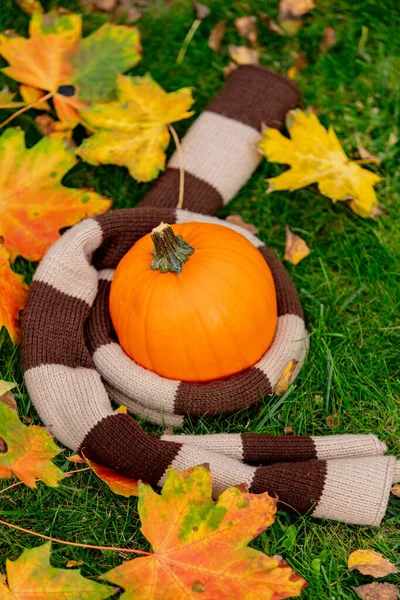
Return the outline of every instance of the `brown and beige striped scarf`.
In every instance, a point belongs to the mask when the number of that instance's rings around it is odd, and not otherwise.
[[[243,229],[210,216],[231,199],[250,177],[260,160],[257,148],[261,123],[280,128],[287,110],[299,104],[299,93],[296,85],[285,78],[261,67],[245,66],[235,72],[217,97],[192,125],[182,143],[185,165],[185,210],[175,210],[179,186],[179,166],[176,154],[138,208],[114,211],[94,219],[87,219],[64,234],[46,255],[36,272],[24,314],[22,352],[26,384],[39,415],[55,437],[67,446],[126,475],[155,484],[162,484],[169,464],[180,470],[197,464],[210,463],[216,493],[231,485],[246,483],[252,492],[268,491],[279,496],[282,507],[304,514],[369,525],[378,525],[385,513],[391,484],[400,479],[400,468],[394,457],[384,455],[386,448],[374,435],[341,435],[326,437],[277,437],[260,434],[171,435],[159,437],[147,435],[131,415],[113,413],[110,398],[155,423],[181,426],[185,416],[212,415],[235,411],[259,401],[260,395],[270,396],[290,359],[298,361],[295,377],[303,364],[307,350],[308,338],[297,293],[282,264],[260,240]],[[108,295],[115,267],[132,245],[162,221],[176,223],[194,221],[217,222],[238,231],[257,247],[271,269],[277,290],[278,324],[273,344],[254,367],[227,379],[204,383],[189,383],[165,379],[137,365],[123,352],[116,339],[108,313]]]

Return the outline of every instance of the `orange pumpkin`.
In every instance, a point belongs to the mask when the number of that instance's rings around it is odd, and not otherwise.
[[[275,288],[272,274],[260,253],[246,238],[225,226],[196,222],[171,225],[162,224],[151,233],[138,240],[117,266],[111,286],[109,307],[113,324],[122,348],[138,364],[166,378],[187,381],[207,381],[232,375],[254,365],[270,346],[276,329],[277,311]]]

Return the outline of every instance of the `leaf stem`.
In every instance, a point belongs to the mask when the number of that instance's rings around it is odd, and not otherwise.
[[[178,202],[176,208],[181,209],[183,208],[184,190],[184,165],[182,148],[180,143],[179,138],[173,126],[170,123],[168,126],[171,133],[174,139],[174,140],[178,154],[180,167],[180,174],[179,195]]]
[[[4,122],[0,123],[0,128],[4,127],[18,116],[36,105],[46,101],[54,96],[54,92],[49,92],[49,93],[43,96],[38,100],[34,102],[23,107],[14,113],[7,119]]]
[[[192,24],[185,38],[176,60],[176,64],[180,64],[182,63],[188,47],[201,23],[201,19],[196,19]]]
[[[128,553],[133,553],[142,555],[151,556],[152,553],[145,551],[135,549],[118,547],[106,546],[100,546],[88,544],[78,543],[62,540],[55,538],[29,530],[2,520],[0,520],[0,524],[2,524],[6,526],[43,539],[49,540],[49,541],[66,545],[91,549],[105,550],[118,551]]]

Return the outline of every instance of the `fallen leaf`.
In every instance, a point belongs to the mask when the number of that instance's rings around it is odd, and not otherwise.
[[[51,107],[47,101],[43,101],[43,97],[46,96],[44,92],[40,90],[30,86],[21,84],[19,87],[19,91],[24,101],[25,105],[30,104],[32,109],[40,110],[51,111]]]
[[[118,100],[107,104],[96,104],[81,113],[85,125],[94,132],[93,136],[85,140],[76,152],[84,160],[94,165],[103,164],[114,164],[127,167],[132,177],[139,181],[149,181],[157,177],[160,171],[165,168],[166,156],[165,152],[170,140],[169,124],[190,117],[193,113],[189,111],[193,102],[191,88],[182,88],[176,92],[167,93],[149,75],[133,78],[120,75],[118,81]]]
[[[336,35],[335,30],[331,27],[326,27],[324,31],[324,35],[323,39],[321,43],[320,50],[323,54],[327,52],[335,45],[336,41]]]
[[[35,548],[23,550],[22,554],[14,562],[7,559],[6,565],[8,584],[0,579],[0,599],[11,600],[15,598],[23,599],[48,600],[49,598],[67,600],[100,600],[111,597],[115,591],[110,586],[92,581],[83,577],[79,571],[54,568],[50,563],[51,541]]]
[[[259,148],[269,161],[278,163],[289,164],[291,168],[277,177],[268,179],[269,185],[268,193],[275,190],[294,190],[304,187],[313,183],[317,183],[321,193],[331,198],[334,202],[339,201],[351,200],[350,206],[354,212],[364,217],[372,217],[374,209],[379,205],[373,186],[381,179],[378,175],[360,167],[355,161],[349,161],[340,144],[333,129],[326,130],[320,123],[315,114],[297,109],[289,112],[286,121],[287,126],[291,139],[286,138],[277,129],[265,128]]]
[[[255,235],[259,232],[259,229],[255,226],[253,224],[244,222],[241,216],[239,215],[230,215],[226,217],[226,221],[233,224],[237,225],[245,229],[251,233]]]
[[[84,564],[84,561],[80,560],[81,561],[72,560],[68,560],[65,567],[70,568],[81,566]]]
[[[291,231],[286,224],[286,241],[284,259],[290,262],[291,264],[296,265],[302,260],[310,254],[310,250],[305,241],[299,236],[295,234]]]
[[[398,141],[398,137],[395,132],[391,132],[388,139],[386,143],[389,147],[396,145]]]
[[[280,558],[268,557],[259,551],[248,547],[248,543],[274,522],[277,501],[266,494],[250,494],[243,486],[230,488],[224,491],[215,504],[212,499],[212,478],[208,469],[201,465],[181,473],[169,468],[161,496],[150,487],[139,483],[139,502],[138,509],[142,524],[141,531],[151,544],[153,552],[151,556],[130,560],[102,575],[100,578],[125,588],[124,598],[139,600],[174,600],[178,598],[232,599],[241,597],[245,594],[259,600],[282,599],[299,595],[307,583]]]
[[[13,343],[18,344],[20,337],[19,316],[25,305],[28,293],[28,287],[24,281],[23,276],[16,273],[11,269],[9,261],[9,254],[2,244],[0,244],[0,296],[1,300],[0,307],[0,329],[4,326],[7,330]],[[1,173],[1,164],[0,166],[0,175]],[[3,213],[2,220],[5,216]]]
[[[13,382],[7,382],[3,380],[0,380],[0,399],[8,392],[12,389],[18,386],[17,385],[17,384]]]
[[[400,497],[400,484],[395,484],[391,489],[391,493],[396,496]]]
[[[116,83],[117,74],[134,66],[140,59],[141,46],[137,29],[130,27],[105,24],[86,38],[81,39],[82,20],[81,15],[48,13],[44,15],[36,11],[31,18],[29,29],[29,38],[0,34],[0,53],[10,65],[2,70],[7,76],[35,89],[53,94],[54,107],[60,119],[73,127],[80,121],[77,110],[86,106],[88,102],[111,100]]]
[[[206,18],[211,12],[210,8],[203,4],[202,4],[196,0],[192,0],[194,9],[196,14],[196,18],[202,20]]]
[[[62,141],[44,137],[36,145],[29,149],[25,149],[24,132],[10,128],[0,137],[0,234],[4,239],[4,244],[13,259],[20,254],[29,260],[34,261],[40,260],[49,247],[59,238],[59,229],[77,224],[83,218],[105,212],[111,206],[111,201],[91,191],[63,187],[61,181],[65,174],[78,162],[76,156]],[[19,305],[21,309],[23,295],[21,291]]]
[[[280,0],[279,9],[279,15],[278,20],[282,28],[287,35],[294,35],[298,32],[302,25],[302,16],[307,13],[315,7],[313,0]]]
[[[236,29],[241,36],[246,36],[247,38],[253,46],[257,43],[258,33],[257,20],[257,16],[251,15],[253,16],[246,16],[240,17],[235,20],[235,25]]]
[[[44,12],[43,8],[41,4],[38,0],[15,0],[18,5],[21,9],[22,11],[31,16],[35,12],[43,13]]]
[[[227,66],[223,68],[223,73],[225,78],[230,76],[233,72],[237,70],[238,66],[235,62],[231,61],[230,62]]]
[[[34,488],[36,487],[36,478],[42,481],[47,485],[53,487],[58,486],[58,482],[63,478],[63,472],[50,461],[61,451],[55,444],[52,437],[43,427],[23,425],[14,411],[4,404],[0,403],[0,436],[7,445],[7,452],[0,455],[0,478],[9,478],[14,474],[24,483],[28,486]]]
[[[294,435],[294,431],[293,428],[294,427],[288,426],[284,428],[284,434],[285,436],[289,436]]]
[[[14,101],[16,94],[9,91],[8,86],[5,86],[0,92],[0,109],[19,108],[27,104],[23,101]]]
[[[274,393],[278,396],[282,396],[288,389],[292,379],[295,370],[297,366],[299,361],[292,359],[286,366],[282,375],[276,385],[274,389]]]
[[[363,147],[359,138],[357,140],[357,147],[360,157],[361,158],[363,162],[368,163],[380,164],[381,163],[381,159],[373,155],[367,150]]]
[[[362,600],[398,600],[399,596],[399,591],[394,585],[389,583],[384,583],[374,582],[372,583],[352,588],[356,593]]]
[[[285,33],[283,29],[279,26],[277,22],[272,19],[267,15],[262,13],[261,18],[261,19],[269,30],[274,33],[276,33],[279,35],[285,35]]]
[[[226,32],[226,20],[221,20],[215,24],[210,33],[208,44],[210,48],[215,52],[218,52],[223,38]]]
[[[381,554],[370,549],[360,549],[351,553],[348,559],[348,567],[350,571],[356,569],[364,575],[370,575],[376,578],[385,577],[390,574],[394,574],[399,572],[398,568]]]
[[[239,46],[229,45],[229,54],[232,59],[239,65],[246,64],[259,64],[259,53],[257,50],[245,47],[246,46]]]
[[[53,139],[59,140],[63,140],[71,148],[76,148],[76,145],[72,138],[72,131],[66,123],[61,121],[57,121],[47,114],[42,114],[35,117],[35,124],[39,132],[44,136],[49,137]]]
[[[0,380],[0,402],[4,404],[18,414],[18,408],[17,403],[13,394],[10,390],[17,386],[17,384]]]
[[[138,482],[131,478],[121,475],[114,469],[102,465],[88,459],[88,458],[77,455],[72,455],[74,456],[67,457],[69,461],[78,464],[87,464],[94,473],[98,477],[108,486],[113,493],[127,497],[138,495]]]
[[[303,54],[299,54],[297,58],[294,65],[290,67],[287,73],[287,75],[290,79],[294,80],[299,72],[304,71],[308,65],[307,57]]]
[[[128,412],[127,406],[123,405],[121,405],[113,412],[118,413],[127,414]]]
[[[326,423],[329,428],[337,428],[339,424],[339,416],[338,412],[335,412],[334,414],[326,416]]]

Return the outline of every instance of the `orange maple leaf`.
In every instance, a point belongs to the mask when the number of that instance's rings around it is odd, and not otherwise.
[[[121,475],[114,469],[105,466],[90,460],[84,456],[83,458],[78,455],[74,455],[67,458],[68,460],[77,464],[87,464],[94,473],[98,477],[108,486],[113,493],[127,497],[138,495],[138,481],[128,477]]]
[[[128,561],[106,573],[100,578],[125,587],[123,598],[139,600],[175,600],[179,598],[210,600],[231,600],[235,598],[265,600],[278,600],[300,595],[307,582],[296,574],[281,557],[270,557],[246,545],[254,538],[274,522],[277,502],[266,493],[257,495],[251,494],[243,487],[232,487],[223,492],[216,503],[212,499],[212,478],[208,469],[201,466],[179,473],[173,469],[169,470],[160,496],[148,486],[139,483],[139,512],[142,524],[141,531],[151,543],[154,553],[150,556]]]
[[[111,206],[111,201],[93,192],[64,187],[61,183],[63,176],[76,164],[77,159],[71,150],[63,141],[50,138],[42,138],[33,148],[25,149],[24,132],[10,128],[0,137],[0,234],[4,239],[4,245],[10,254],[12,260],[19,254],[30,260],[35,261],[40,260],[49,247],[59,238],[59,232],[61,228],[74,225],[86,217],[104,212]]]
[[[26,426],[21,423],[17,414],[5,404],[0,403],[0,436],[6,444],[6,453],[0,453],[0,478],[10,478],[13,473],[24,483],[30,487],[36,488],[36,479],[39,479],[48,485],[54,487],[58,486],[58,482],[63,476],[63,472],[50,461],[61,451],[55,444],[52,437],[43,427],[35,426]]]
[[[12,270],[9,263],[9,254],[6,250],[3,245],[0,245],[0,328],[5,326],[14,344],[19,342],[19,313],[24,308],[28,292],[28,287],[25,283],[23,277]]]

